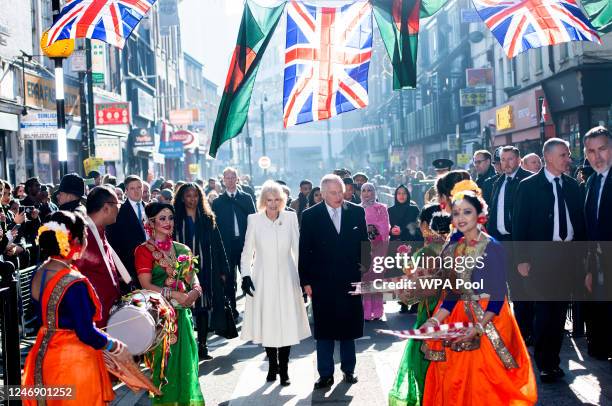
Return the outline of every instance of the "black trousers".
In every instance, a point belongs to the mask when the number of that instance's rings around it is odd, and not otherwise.
[[[235,239],[231,241],[230,253],[228,257],[229,267],[229,274],[227,275],[224,287],[226,299],[228,298],[234,315],[237,315],[236,305],[237,277],[237,270],[240,271],[240,263],[243,246],[244,244],[242,240],[238,239]]]
[[[558,368],[560,364],[560,352],[565,331],[564,329],[567,312],[568,302],[556,302],[550,301],[548,302],[535,302],[534,308],[535,312],[534,347],[534,356],[537,366],[540,371]]]
[[[203,309],[194,310],[193,315],[196,326],[198,343],[200,347],[207,348],[207,337],[209,330],[209,312]]]
[[[603,358],[612,356],[612,302],[583,302],[587,327],[587,334],[588,352],[591,356]]]

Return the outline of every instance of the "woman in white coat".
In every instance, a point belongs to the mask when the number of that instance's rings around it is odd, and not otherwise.
[[[242,290],[247,294],[241,339],[264,345],[269,362],[267,382],[275,381],[278,373],[283,386],[289,385],[288,366],[290,347],[311,335],[299,281],[297,266],[299,247],[299,230],[296,212],[285,211],[286,197],[280,185],[273,181],[267,181],[263,184],[258,204],[258,213],[249,215],[244,247],[241,258]]]

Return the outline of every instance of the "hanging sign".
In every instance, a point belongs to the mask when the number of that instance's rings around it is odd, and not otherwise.
[[[99,103],[95,104],[96,125],[125,125],[131,123],[130,116],[130,106],[129,102],[121,102],[119,103]]]

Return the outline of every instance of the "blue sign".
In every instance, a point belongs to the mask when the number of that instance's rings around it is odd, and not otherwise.
[[[482,21],[481,17],[479,15],[476,10],[472,9],[462,9],[461,12],[461,19],[462,23],[478,23]]]
[[[174,159],[178,159],[183,158],[184,154],[184,147],[182,142],[178,141],[169,141],[165,142],[160,142],[159,153],[164,155],[165,158]]]

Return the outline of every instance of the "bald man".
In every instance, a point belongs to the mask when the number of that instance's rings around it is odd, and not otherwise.
[[[539,172],[542,167],[542,162],[540,158],[537,154],[533,153],[531,153],[523,157],[522,162],[522,167],[527,170],[535,173]]]

